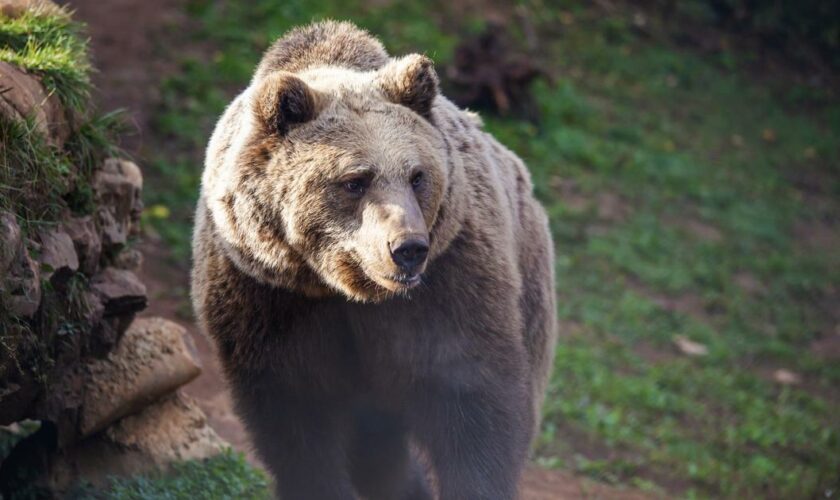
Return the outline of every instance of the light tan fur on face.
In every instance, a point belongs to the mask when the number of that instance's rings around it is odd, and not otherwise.
[[[376,301],[406,290],[391,278],[400,274],[391,257],[389,243],[410,234],[433,240],[432,255],[440,254],[448,241],[444,230],[431,235],[448,183],[447,146],[439,130],[405,103],[421,107],[437,93],[436,84],[430,87],[428,60],[419,56],[402,59],[377,71],[360,72],[344,68],[314,68],[295,75],[278,70],[255,82],[236,100],[230,109],[250,108],[251,114],[222,148],[212,139],[210,150],[219,149],[223,160],[216,165],[208,164],[203,181],[208,207],[232,257],[246,272],[262,280],[288,287],[302,275],[307,277],[301,292],[321,296],[330,288],[355,299]],[[355,176],[365,176],[371,181],[363,197],[355,200],[342,191],[341,182]],[[422,174],[422,184],[414,190],[409,182],[416,173]],[[395,103],[400,91],[407,93],[407,100]],[[402,89],[392,87],[400,81]],[[414,89],[412,81],[423,88]]]

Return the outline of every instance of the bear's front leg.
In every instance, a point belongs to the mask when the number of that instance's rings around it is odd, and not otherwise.
[[[430,453],[437,476],[441,500],[515,499],[517,495],[517,483],[526,459],[532,432],[533,418],[524,374],[514,371],[506,374],[495,372],[491,366],[466,368],[462,367],[436,378],[425,386],[412,411],[413,429],[418,439]],[[464,377],[464,372],[475,372]]]
[[[346,450],[346,423],[332,401],[328,403],[268,389],[267,384],[260,384],[238,392],[239,411],[249,430],[258,453],[275,478],[277,497],[283,500],[307,500],[314,499],[337,500],[352,500],[356,498],[347,467]]]

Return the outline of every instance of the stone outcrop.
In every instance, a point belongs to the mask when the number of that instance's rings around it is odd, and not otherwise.
[[[99,261],[101,254],[101,239],[98,227],[95,221],[91,215],[72,217],[65,222],[63,228],[72,241],[79,263],[79,269],[87,275],[93,276],[99,267]]]
[[[79,268],[79,260],[72,240],[66,232],[57,228],[53,228],[43,231],[39,234],[40,246],[40,254],[39,261],[44,272],[43,278],[58,283],[66,282]]]
[[[0,10],[6,17],[15,17],[26,11],[47,12],[45,13],[57,14],[61,13],[60,8],[50,0],[0,0]]]
[[[144,309],[146,304],[146,288],[133,272],[108,266],[92,278],[91,283],[92,288],[97,294],[105,308],[105,316],[118,316],[135,312]]]
[[[3,277],[2,289],[0,287],[0,298],[7,313],[18,318],[30,318],[34,316],[41,302],[41,283],[40,268],[25,250],[23,244],[18,244]]]
[[[184,328],[160,318],[134,319],[147,305],[146,289],[136,274],[143,258],[131,244],[140,236],[143,179],[139,166],[121,158],[102,158],[104,150],[87,155],[84,167],[74,164],[72,151],[81,111],[66,112],[56,94],[47,92],[35,75],[0,61],[0,118],[10,121],[29,120],[35,126],[25,128],[26,133],[43,136],[49,149],[67,162],[66,185],[56,180],[57,195],[48,199],[50,210],[43,220],[27,220],[29,197],[23,203],[0,203],[0,216],[0,431],[35,426],[38,430],[15,442],[10,451],[0,440],[0,498],[13,498],[23,477],[61,497],[62,490],[81,480],[97,481],[113,474],[144,472],[175,461],[216,455],[225,445],[208,425],[198,406],[176,390],[199,375],[200,367],[193,357]],[[62,16],[70,15],[48,0],[0,0],[0,13],[11,17],[28,10]],[[46,200],[33,190],[32,200]],[[33,163],[48,157],[33,157]]]
[[[0,426],[24,418],[65,420],[74,416],[75,399],[62,404],[49,389],[53,381],[61,379],[66,372],[89,357],[102,357],[115,347],[136,313],[144,309],[147,302],[146,289],[135,273],[140,261],[139,253],[130,246],[132,238],[139,235],[140,225],[142,176],[136,164],[126,160],[108,158],[94,175],[93,193],[96,203],[93,214],[75,214],[68,210],[59,222],[22,227],[14,214],[0,210],[0,328],[5,348],[0,350]],[[20,391],[37,391],[22,398]],[[75,436],[62,436],[62,440],[73,440]],[[73,427],[62,423],[60,430]]]
[[[82,403],[79,422],[79,430],[82,437],[93,435],[123,417],[137,412],[146,406],[192,380],[200,374],[200,368],[188,350],[184,342],[185,330],[177,324],[158,318],[135,320],[118,345],[105,359],[94,361],[85,366],[85,384],[87,388]]]
[[[219,453],[225,444],[207,424],[207,419],[195,402],[180,392],[176,393],[147,407],[143,411],[125,418],[109,428],[106,434],[107,438],[129,450],[143,454],[147,458],[149,465],[164,466],[177,461],[205,458]]]
[[[135,273],[140,261],[139,254],[130,247],[131,238],[139,234],[142,178],[138,166],[126,160],[108,159],[95,174],[94,191],[96,210],[94,214],[73,214],[69,210],[59,223],[31,225],[23,229],[13,213],[0,211],[0,328],[5,348],[0,350],[0,426],[24,418],[63,420],[74,417],[75,400],[59,401],[51,389],[52,383],[65,377],[67,372],[86,359],[104,356],[115,347],[137,312],[144,309],[147,302],[146,289]],[[62,441],[73,440],[76,436],[61,436]],[[23,398],[19,391],[35,392]],[[64,421],[59,429],[73,428]]]
[[[134,162],[111,157],[92,167],[89,178],[71,170],[67,177],[90,187],[90,203],[74,205],[51,199],[57,206],[48,220],[24,220],[24,215],[0,210],[0,422],[0,427],[25,420],[40,422],[40,430],[15,445],[10,455],[0,454],[0,497],[15,489],[6,482],[12,469],[31,471],[40,468],[49,456],[47,475],[73,466],[62,458],[99,444],[141,458],[140,462],[157,466],[175,459],[205,456],[222,446],[193,404],[173,392],[201,372],[185,344],[184,329],[161,319],[141,319],[129,328],[136,314],[147,306],[146,289],[135,273],[142,259],[131,245],[140,232],[142,173]],[[11,121],[30,120],[34,126],[30,133],[39,135],[60,155],[75,132],[75,118],[63,108],[57,94],[47,92],[36,76],[5,62],[0,62],[0,118]],[[48,0],[0,0],[0,12],[11,17],[28,9],[68,16]],[[125,463],[125,453],[99,456],[104,462]]]
[[[208,424],[206,417],[194,401],[178,390],[199,375],[201,368],[192,353],[194,349],[183,327],[162,318],[142,318],[134,321],[116,347],[104,359],[91,359],[75,367],[62,381],[51,388],[53,402],[75,401],[74,417],[56,421],[41,421],[41,429],[16,446],[27,451],[19,456],[11,455],[12,466],[25,471],[39,470],[31,484],[59,496],[82,481],[105,487],[110,476],[139,474],[165,468],[174,462],[212,457],[229,447]],[[0,472],[0,494],[9,487]],[[14,429],[19,424],[13,424],[6,429]],[[0,461],[0,471],[7,466]]]
[[[22,243],[22,235],[21,230],[13,214],[6,212],[0,212],[0,242],[3,242],[0,246],[0,278],[4,278],[13,261],[20,251]]]
[[[177,461],[206,458],[217,454],[228,446],[208,424],[205,416],[195,402],[177,390],[200,374],[200,367],[193,356],[185,329],[170,321],[160,318],[142,318],[134,321],[113,351],[105,358],[88,362],[78,369],[82,376],[58,388],[59,392],[74,393],[81,386],[77,433],[79,440],[48,453],[45,459],[49,465],[39,482],[51,491],[64,492],[81,478],[96,485],[105,485],[109,476],[138,474],[166,467]]]
[[[57,96],[48,94],[39,80],[35,77],[8,63],[0,61],[0,88],[5,89],[0,95],[0,113],[16,119],[21,119],[31,117],[36,127],[52,145],[59,146],[64,144],[71,131],[70,125]]]
[[[102,231],[102,243],[105,250],[111,252],[119,251],[127,243],[130,236],[137,234],[135,221],[139,216],[142,210],[142,202],[140,196],[142,188],[142,178],[139,168],[133,162],[111,158],[106,160],[101,170],[97,172],[94,178],[94,186],[97,196],[99,207],[96,214],[99,225]]]
[[[74,447],[50,456],[49,474],[43,481],[54,491],[63,491],[74,485],[81,477],[95,486],[106,485],[110,477],[132,475],[162,469],[177,461],[208,458],[219,453],[228,446],[207,423],[206,418],[194,401],[178,391],[145,408],[140,412],[122,419],[103,432],[98,434]]]

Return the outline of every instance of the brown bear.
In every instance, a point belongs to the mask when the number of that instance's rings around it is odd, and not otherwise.
[[[322,22],[291,31],[267,50],[249,86],[231,103],[218,123],[209,144],[196,217],[192,287],[194,306],[202,327],[215,341],[237,408],[274,480],[281,499],[515,499],[517,483],[536,429],[556,338],[552,243],[544,211],[534,198],[529,173],[520,159],[483,131],[478,117],[459,109],[438,92],[438,80],[430,59],[417,54],[391,59],[377,40],[350,23]]]

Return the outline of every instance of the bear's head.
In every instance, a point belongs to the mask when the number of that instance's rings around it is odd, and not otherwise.
[[[446,141],[434,122],[432,105],[438,93],[438,81],[430,59],[416,54],[393,60],[376,71],[364,72],[328,66],[293,73],[275,71],[255,80],[241,96],[243,116],[218,154],[225,158],[212,179],[207,202],[215,224],[238,267],[262,280],[317,296],[337,292],[357,301],[380,301],[397,294],[404,294],[420,284],[428,262],[442,251],[447,237],[435,230],[451,180]]]

